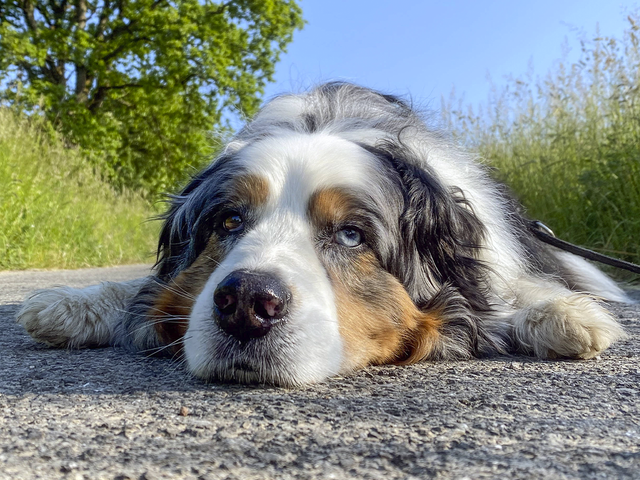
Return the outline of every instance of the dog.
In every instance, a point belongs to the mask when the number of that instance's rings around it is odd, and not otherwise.
[[[490,179],[486,169],[443,134],[429,128],[418,113],[402,99],[350,84],[333,81],[303,94],[279,96],[269,102],[179,194],[171,197],[159,239],[158,260],[152,276],[124,283],[107,283],[82,289],[62,288],[35,292],[22,306],[16,318],[35,339],[55,347],[79,348],[115,345],[135,351],[181,356],[192,374],[204,380],[293,386],[315,382],[371,365],[408,364],[428,360],[459,359],[516,353],[544,358],[590,359],[626,335],[600,300],[629,301],[612,279],[584,260],[541,243],[532,234],[520,208],[503,186]]]

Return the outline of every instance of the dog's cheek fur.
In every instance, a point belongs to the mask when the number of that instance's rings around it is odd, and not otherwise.
[[[192,265],[181,272],[174,278],[151,277],[150,281],[142,287],[134,300],[129,306],[122,324],[123,332],[119,335],[123,347],[136,351],[145,351],[151,354],[162,355],[173,355],[181,353],[183,345],[182,340],[188,328],[189,317],[196,299],[210,276],[224,256],[224,249],[216,237],[211,237],[205,249]]]
[[[334,288],[341,335],[345,344],[346,368],[353,369],[372,364],[401,363],[413,363],[429,357],[439,343],[441,322],[436,314],[418,310],[406,291],[397,279],[381,268],[372,252],[366,252],[340,267],[336,266],[327,269]]]
[[[171,351],[175,353],[181,350],[182,346],[181,340],[188,328],[188,320],[195,300],[204,287],[209,277],[215,268],[216,263],[212,260],[201,255],[193,265],[179,274],[176,278],[167,283],[150,308],[148,315],[148,321],[152,323],[159,338],[163,344],[172,346]]]

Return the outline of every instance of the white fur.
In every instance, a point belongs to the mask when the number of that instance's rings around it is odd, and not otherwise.
[[[606,300],[624,303],[634,303],[622,290],[616,283],[593,265],[589,263],[585,260],[568,252],[557,252],[556,255],[561,261],[570,271],[571,278],[586,291],[591,292]]]
[[[622,328],[611,315],[592,297],[586,294],[573,292],[554,282],[540,278],[529,277],[519,279],[514,286],[516,297],[514,306],[517,310],[509,317],[514,329],[515,337],[525,352],[533,354],[541,358],[555,358],[562,357],[587,359],[595,356],[607,348],[615,341],[626,337]]]
[[[379,192],[378,197],[383,198],[376,173],[377,165],[373,158],[361,148],[352,143],[335,136],[322,133],[310,135],[289,133],[285,135],[265,139],[257,143],[249,145],[239,153],[240,162],[248,171],[268,180],[271,206],[289,209],[295,209],[298,216],[305,216],[308,200],[315,191],[324,187],[337,187],[341,186],[361,189],[373,195]]]
[[[17,320],[33,338],[50,346],[76,348],[108,345],[112,342],[115,329],[118,325],[131,298],[136,294],[144,279],[139,279],[120,283],[107,282],[81,289],[68,287],[38,290],[27,298],[17,315]]]

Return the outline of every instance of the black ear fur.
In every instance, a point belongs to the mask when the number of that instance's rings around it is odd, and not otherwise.
[[[472,210],[461,189],[444,187],[438,178],[424,167],[405,159],[404,152],[399,152],[397,145],[385,145],[381,147],[362,146],[378,157],[389,170],[388,178],[395,179],[397,189],[402,192],[404,208],[400,215],[399,224],[401,239],[400,254],[387,264],[391,272],[406,283],[415,282],[425,278],[432,279],[431,292],[445,285],[451,285],[465,298],[472,309],[479,312],[491,309],[485,293],[489,290],[486,286],[487,267],[478,259],[478,251],[481,247],[485,232],[484,226]],[[419,307],[429,302],[431,295],[424,297],[419,295],[414,300]],[[408,288],[409,291],[419,291],[421,288]],[[415,272],[416,267],[423,272]]]
[[[166,280],[174,277],[193,262],[204,248],[213,230],[213,218],[219,210],[222,193],[222,186],[232,178],[233,170],[231,157],[220,157],[214,163],[191,180],[179,195],[174,195],[169,197],[170,208],[161,218],[165,220],[160,233],[157,255],[156,269],[160,278]]]
[[[458,188],[447,189],[433,176],[422,170],[409,165],[408,168],[402,167],[403,180],[409,191],[408,204],[402,220],[402,229],[404,238],[412,240],[425,268],[428,268],[438,285],[451,284],[457,289],[475,311],[489,311],[489,304],[486,297],[486,266],[478,260],[478,250],[481,246],[484,235],[484,227],[469,206],[462,191]]]
[[[439,181],[438,177],[423,166],[406,159],[406,154],[393,144],[381,149],[366,148],[377,156],[389,170],[388,178],[395,179],[397,189],[402,192],[404,207],[399,219],[400,243],[397,256],[387,263],[386,268],[402,281],[417,306],[424,311],[437,310],[443,323],[441,332],[447,339],[445,350],[437,354],[445,358],[473,355],[478,356],[498,352],[504,352],[506,348],[505,338],[491,331],[490,325],[485,324],[482,319],[491,314],[488,277],[489,267],[479,260],[478,252],[482,246],[486,229],[474,212],[460,188],[447,188]]]

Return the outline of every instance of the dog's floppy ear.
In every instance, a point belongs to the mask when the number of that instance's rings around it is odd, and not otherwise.
[[[486,297],[486,266],[478,260],[478,250],[481,246],[484,235],[484,227],[469,205],[461,189],[444,187],[437,179],[427,171],[409,164],[400,165],[400,170],[407,193],[406,207],[401,219],[401,230],[407,252],[414,250],[414,262],[436,286],[451,285],[466,299],[475,311],[487,311],[489,307]]]
[[[399,220],[400,238],[399,254],[389,261],[386,268],[401,280],[417,305],[421,307],[432,299],[433,295],[445,285],[453,286],[477,312],[489,309],[485,291],[486,266],[478,260],[478,251],[484,238],[484,227],[473,211],[461,189],[444,186],[436,175],[429,171],[428,167],[408,158],[408,154],[399,146],[390,144],[374,147],[363,147],[378,157],[388,170],[387,178],[394,180],[403,197],[403,205]]]
[[[159,239],[156,265],[158,276],[166,280],[174,277],[193,262],[204,248],[213,230],[213,219],[219,208],[224,185],[232,176],[231,157],[224,157],[219,158],[210,166],[192,179],[180,194],[169,196],[169,210],[160,217],[164,220]]]
[[[426,348],[419,329],[411,334],[405,347],[406,355],[404,361],[409,363],[428,358],[441,358],[464,357],[505,350],[505,339],[491,331],[480,319],[480,315],[491,310],[488,283],[488,266],[479,260],[479,250],[483,243],[485,228],[474,212],[461,189],[443,185],[427,167],[403,159],[397,155],[391,155],[387,160],[398,176],[399,186],[404,194],[404,210],[400,215],[401,249],[403,253],[396,275],[402,280],[418,308],[426,313],[436,313],[441,323],[441,336],[443,340],[435,349]]]

